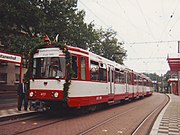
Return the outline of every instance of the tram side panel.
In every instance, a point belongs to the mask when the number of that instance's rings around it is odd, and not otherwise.
[[[86,106],[96,104],[103,103],[108,101],[108,94],[109,90],[108,87],[108,83],[104,82],[104,83],[88,81],[78,81],[72,80],[69,92],[69,98],[68,105],[71,107],[75,107]]]

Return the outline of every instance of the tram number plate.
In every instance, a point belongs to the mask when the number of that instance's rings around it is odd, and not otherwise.
[[[46,93],[44,92],[39,95],[43,96],[46,96]]]

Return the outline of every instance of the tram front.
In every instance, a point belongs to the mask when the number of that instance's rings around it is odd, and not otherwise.
[[[33,57],[32,72],[32,76],[30,80],[29,98],[32,102],[31,106],[43,108],[41,107],[54,107],[64,99],[63,96],[63,86],[65,82],[66,72],[66,67],[65,54],[58,48],[43,48],[45,49],[40,49],[35,53]]]

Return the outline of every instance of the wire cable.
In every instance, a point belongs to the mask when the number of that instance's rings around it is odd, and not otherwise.
[[[148,29],[149,29],[150,32],[153,39],[155,39],[154,35],[147,20],[143,11],[140,5],[138,0],[136,0],[137,4],[142,15],[144,19]]]
[[[92,10],[81,1],[79,0],[79,2],[91,12],[98,20],[106,26],[109,27],[106,23],[97,16]]]

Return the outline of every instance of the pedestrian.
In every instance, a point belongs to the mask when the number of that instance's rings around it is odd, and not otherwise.
[[[18,86],[17,92],[18,98],[18,110],[21,111],[22,104],[24,101],[24,110],[27,111],[28,103],[28,86],[27,81],[23,79],[23,83],[20,83]]]

